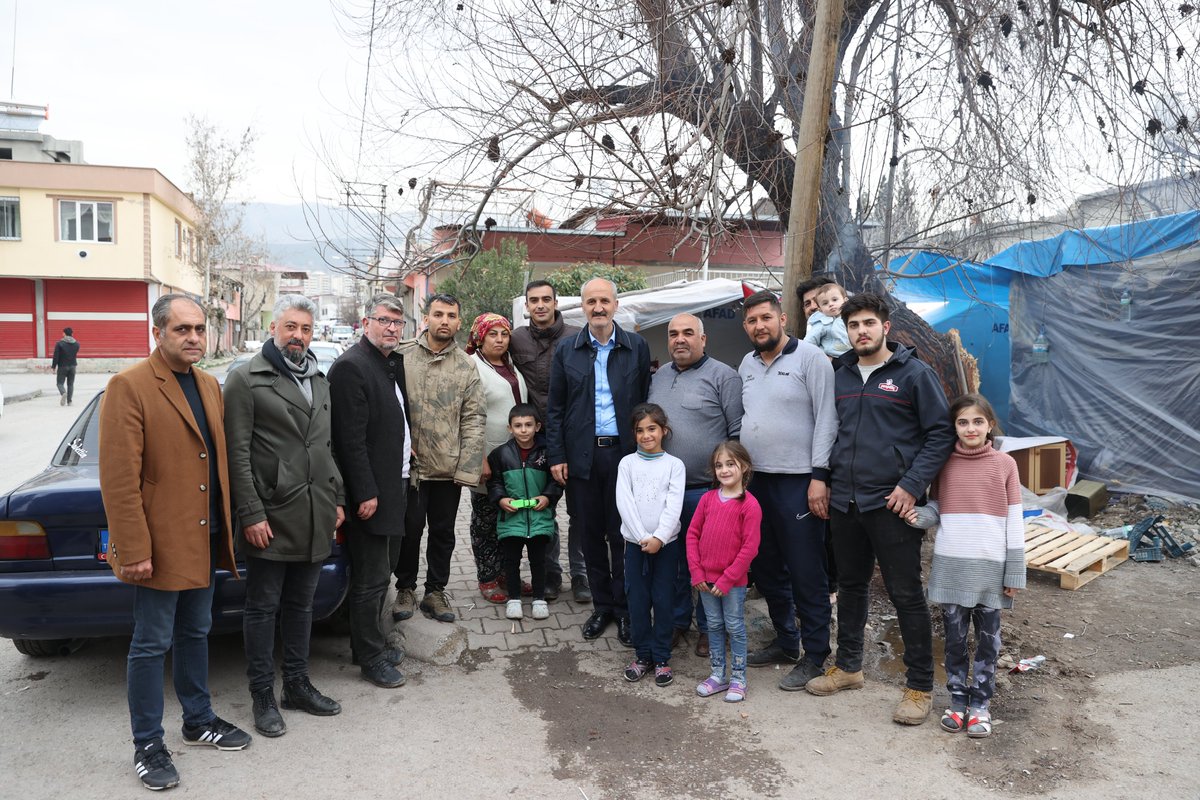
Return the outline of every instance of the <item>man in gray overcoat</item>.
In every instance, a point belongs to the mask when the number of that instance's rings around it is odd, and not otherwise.
[[[308,663],[313,599],[323,562],[329,555],[334,534],[343,521],[344,485],[333,455],[330,387],[308,348],[313,334],[315,304],[302,295],[283,295],[275,304],[270,338],[246,367],[232,371],[225,383],[225,426],[234,511],[242,527],[247,568],[244,638],[255,728],[266,737],[281,736],[287,728],[275,702],[273,654],[277,619],[282,641],[282,705],[320,716],[338,715],[341,705],[320,693],[309,680]]]

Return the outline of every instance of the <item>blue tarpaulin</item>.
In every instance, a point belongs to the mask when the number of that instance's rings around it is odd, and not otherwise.
[[[1190,212],[1118,226],[1067,232],[1038,242],[1020,242],[981,263],[957,261],[939,253],[917,253],[892,262],[891,271],[907,276],[895,279],[893,292],[939,331],[959,329],[965,348],[979,360],[982,392],[995,404],[1008,433],[1024,436],[1055,435],[1069,437],[1078,449],[1081,476],[1105,482],[1114,490],[1140,492],[1200,502],[1200,417],[1196,404],[1200,379],[1200,211]],[[1048,363],[1035,363],[1030,356],[1033,340],[1043,328],[1051,345]],[[1130,300],[1128,318],[1122,315],[1122,295]]]

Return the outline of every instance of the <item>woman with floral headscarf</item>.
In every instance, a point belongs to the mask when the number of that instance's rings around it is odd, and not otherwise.
[[[487,408],[483,475],[480,485],[471,489],[472,513],[470,532],[480,592],[489,603],[503,604],[508,600],[502,568],[502,556],[497,536],[498,507],[487,499],[486,482],[490,475],[486,455],[509,440],[508,413],[516,403],[528,402],[528,393],[524,379],[514,366],[508,354],[512,326],[505,316],[489,312],[479,315],[472,324],[466,351],[474,359],[481,378]]]

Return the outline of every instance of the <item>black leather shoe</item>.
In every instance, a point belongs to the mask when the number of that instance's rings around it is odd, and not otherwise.
[[[588,619],[584,625],[582,630],[582,634],[585,639],[592,640],[599,638],[604,632],[610,623],[614,621],[615,617],[611,612],[601,611],[595,611]]]
[[[618,640],[623,647],[632,648],[633,644],[630,619],[627,617],[622,617],[617,619],[618,633]]]
[[[372,664],[361,667],[361,674],[364,679],[382,688],[396,688],[405,684],[407,678],[385,659],[381,658]]]
[[[273,738],[283,735],[286,731],[286,726],[277,706],[272,688],[267,688],[252,692],[252,710],[255,729],[264,736]]]
[[[283,685],[281,700],[282,708],[301,710],[313,715],[322,716],[331,716],[339,714],[341,710],[340,704],[319,692],[312,684],[308,677],[294,680],[286,680]]]

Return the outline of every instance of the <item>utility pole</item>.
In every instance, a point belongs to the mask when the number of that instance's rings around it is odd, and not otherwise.
[[[838,48],[838,37],[844,16],[845,0],[818,0],[797,145],[797,152],[786,241],[782,304],[789,320],[788,329],[801,332],[805,324],[800,302],[795,295],[796,286],[812,274],[815,230],[817,226],[822,170]]]

